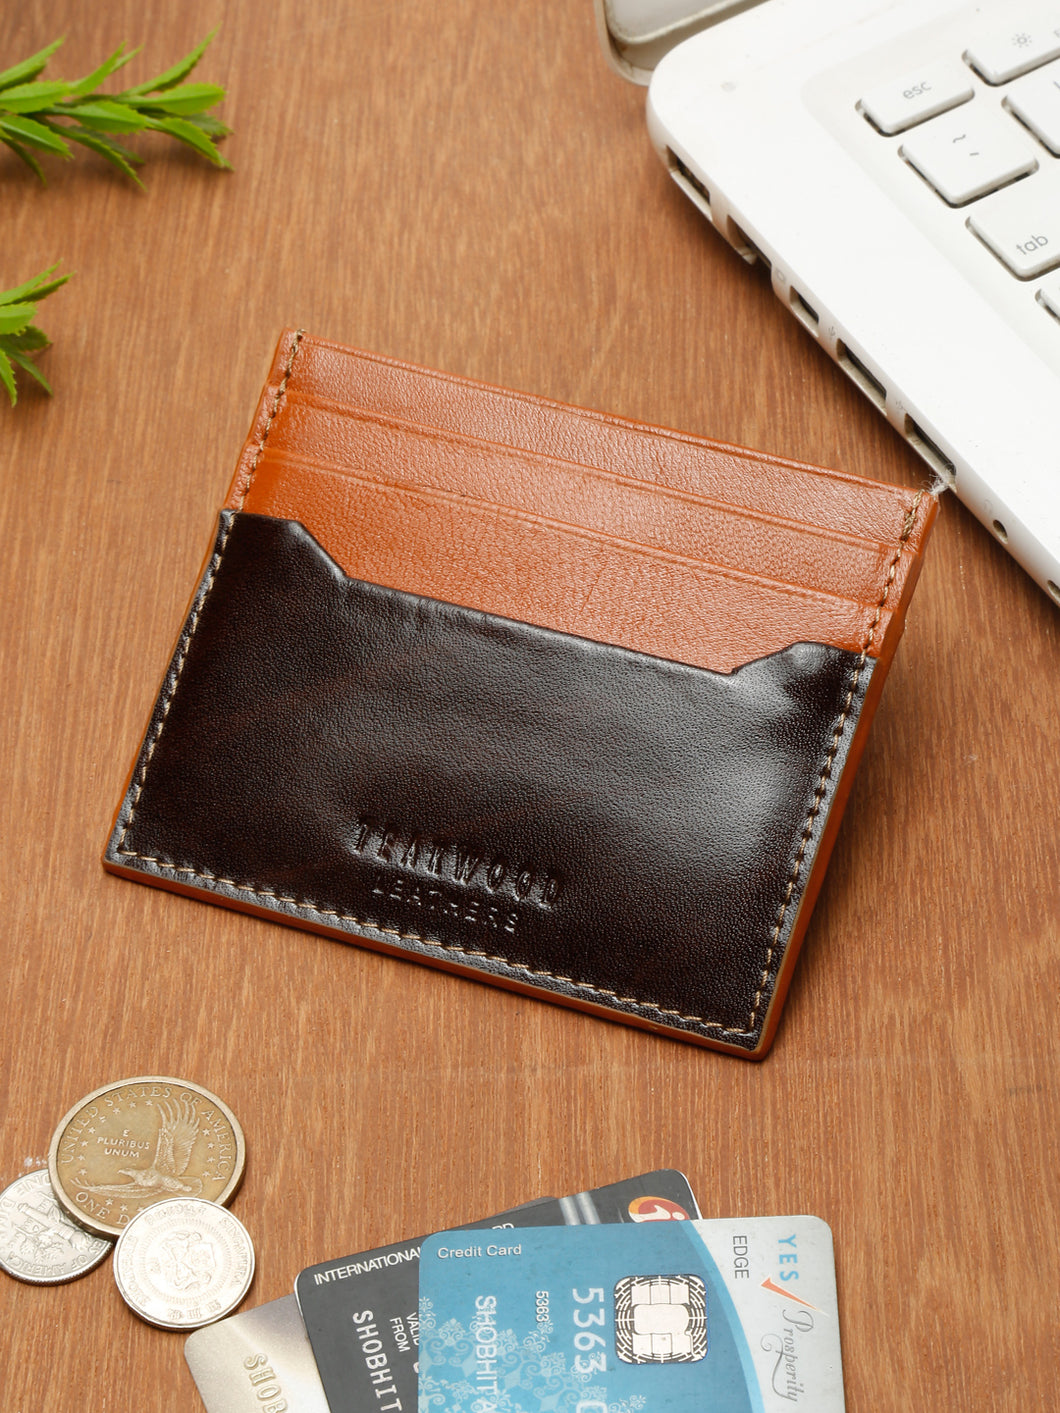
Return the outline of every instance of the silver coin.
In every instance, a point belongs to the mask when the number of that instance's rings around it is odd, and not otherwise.
[[[0,1268],[18,1279],[35,1284],[56,1284],[72,1280],[95,1268],[113,1249],[113,1242],[87,1232],[68,1218],[57,1201],[46,1168],[22,1174],[0,1194]]]
[[[114,1251],[114,1275],[120,1293],[131,1309],[147,1322],[165,1329],[190,1330],[212,1323],[233,1311],[247,1294],[255,1270],[252,1240],[240,1221],[226,1209],[202,1197],[165,1199],[139,1211],[122,1231]]]

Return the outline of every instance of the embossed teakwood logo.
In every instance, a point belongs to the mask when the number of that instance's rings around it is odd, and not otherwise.
[[[378,898],[458,921],[486,926],[512,934],[517,929],[519,903],[540,911],[552,911],[563,889],[558,875],[524,860],[513,860],[487,846],[434,836],[414,829],[402,829],[384,821],[360,817],[349,840],[351,851],[379,870],[371,892]]]

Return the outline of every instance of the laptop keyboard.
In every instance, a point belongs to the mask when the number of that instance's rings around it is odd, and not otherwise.
[[[902,137],[895,152],[950,208],[970,207],[965,224],[1017,280],[1030,280],[1060,268],[1060,9],[1054,23],[1021,23],[1018,13],[1002,30],[982,36],[953,59],[935,59],[899,79],[865,91],[857,106],[864,119],[884,138]],[[1060,277],[1043,283],[1038,298],[1060,319]]]

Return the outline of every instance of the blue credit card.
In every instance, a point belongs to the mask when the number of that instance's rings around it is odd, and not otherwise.
[[[844,1407],[834,1265],[830,1229],[816,1217],[797,1216],[438,1234],[422,1242],[420,1269],[419,1411],[425,1413],[774,1413],[794,1407],[821,1413],[841,1413]]]
[[[309,1267],[298,1276],[295,1286],[299,1307],[332,1413],[411,1413],[416,1403],[418,1357],[418,1273],[421,1238],[417,1238]],[[679,1221],[698,1216],[696,1201],[683,1174],[663,1169],[562,1198],[544,1198],[473,1224],[482,1229],[520,1229],[539,1226]]]

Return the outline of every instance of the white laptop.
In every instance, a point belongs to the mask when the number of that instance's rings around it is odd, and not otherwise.
[[[614,63],[626,75],[648,83],[649,134],[673,179],[742,256],[768,264],[775,294],[1053,600],[1060,604],[1060,2],[1005,0],[976,4],[937,0],[597,0],[603,38]]]

